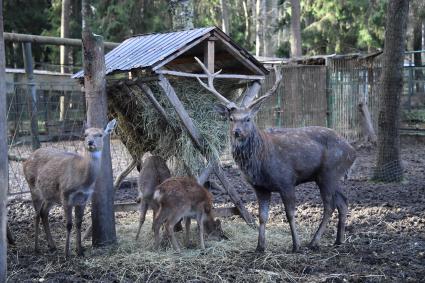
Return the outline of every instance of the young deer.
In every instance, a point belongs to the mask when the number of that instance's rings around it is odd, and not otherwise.
[[[38,245],[39,223],[41,218],[48,242],[48,246],[52,250],[56,249],[50,230],[48,216],[51,207],[55,204],[62,204],[66,220],[66,227],[67,231],[66,236],[65,255],[68,259],[70,252],[70,234],[72,227],[72,208],[75,207],[75,219],[77,231],[76,240],[76,250],[78,255],[83,255],[83,250],[81,244],[81,228],[85,206],[93,191],[95,181],[100,171],[102,150],[105,137],[109,135],[113,130],[116,124],[115,119],[108,123],[104,130],[97,128],[89,128],[85,130],[84,153],[81,155],[76,153],[64,152],[51,148],[41,148],[33,152],[23,166],[25,177],[29,185],[35,211],[35,250],[38,251]]]
[[[282,199],[291,231],[294,252],[298,251],[300,244],[295,225],[296,200],[295,195],[295,186],[299,184],[314,181],[319,187],[324,206],[323,218],[310,244],[311,249],[318,248],[319,241],[333,212],[337,207],[339,217],[336,244],[341,244],[344,240],[345,222],[348,209],[347,200],[341,191],[338,183],[340,179],[351,166],[355,159],[355,151],[351,145],[332,130],[324,127],[308,127],[292,129],[276,128],[265,130],[259,130],[254,122],[254,118],[262,103],[276,91],[281,79],[281,74],[276,68],[276,81],[273,87],[263,96],[253,101],[254,96],[245,96],[241,107],[225,98],[213,87],[213,79],[219,72],[211,74],[198,58],[195,58],[208,76],[208,85],[204,83],[197,77],[200,84],[214,94],[223,104],[218,105],[217,110],[230,121],[230,135],[233,158],[255,190],[259,205],[259,233],[257,251],[265,251],[265,226],[268,219],[269,205],[272,192],[278,192]]]
[[[161,226],[165,223],[165,227],[166,231],[171,238],[172,244],[176,251],[180,253],[180,249],[174,234],[174,226],[183,218],[185,218],[185,243],[187,247],[189,243],[190,217],[195,217],[198,225],[201,249],[205,249],[204,236],[204,225],[207,232],[216,233],[216,236],[225,238],[223,231],[221,229],[221,224],[219,220],[214,221],[212,210],[212,195],[203,187],[197,183],[195,179],[188,177],[174,177],[166,180],[156,188],[153,198],[158,203],[159,208],[153,223],[153,227],[155,240],[155,249],[159,248],[160,240],[159,231]]]
[[[156,186],[157,186],[167,179],[171,177],[170,172],[166,164],[165,160],[158,156],[150,156],[143,162],[138,178],[138,184],[139,196],[137,200],[140,204],[140,216],[139,225],[136,237],[136,241],[138,239],[140,234],[141,228],[145,220],[146,214],[149,206],[153,211],[155,217],[158,206],[154,200],[153,202],[153,197]]]

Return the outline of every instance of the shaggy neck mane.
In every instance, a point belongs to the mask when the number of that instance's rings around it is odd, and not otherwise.
[[[264,152],[266,145],[266,140],[263,136],[264,134],[255,126],[250,134],[243,143],[236,143],[232,138],[232,154],[234,159],[241,169],[247,176],[253,180],[259,175],[261,168],[261,163],[264,157]]]

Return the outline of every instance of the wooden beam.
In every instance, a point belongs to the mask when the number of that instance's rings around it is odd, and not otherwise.
[[[215,76],[215,78],[220,79],[232,79],[253,80],[262,80],[266,78],[264,76],[250,75],[229,74],[220,74]],[[196,74],[184,72],[168,70],[157,70],[156,72],[159,74],[176,76],[185,77],[190,77],[194,78],[198,77],[202,78],[206,78],[208,77],[205,73],[200,74]]]
[[[246,106],[251,102],[252,102],[259,92],[261,88],[261,83],[258,81],[254,81],[246,90],[243,95],[243,99],[241,105],[242,106]]]
[[[207,166],[201,173],[198,177],[197,180],[198,183],[203,186],[207,181],[214,168],[213,164],[210,161]]]
[[[137,160],[133,159],[132,159],[131,163],[118,175],[114,182],[114,189],[117,190],[120,186],[121,182],[125,179],[126,176],[131,173],[131,171],[135,168],[137,164]]]
[[[198,44],[209,37],[210,37],[210,33],[208,33],[203,36],[189,44],[182,48],[173,55],[170,56],[166,59],[158,63],[152,67],[152,70],[155,71],[159,69],[185,52]]]
[[[5,41],[21,43],[26,42],[43,45],[56,45],[80,47],[81,49],[82,43],[82,39],[63,38],[47,36],[32,35],[28,34],[10,33],[4,33],[4,39]],[[105,48],[110,49],[117,47],[121,43],[108,42],[104,42]]]
[[[152,91],[148,85],[144,83],[138,81],[136,85],[144,92],[148,99],[152,104],[156,110],[157,110],[164,120],[166,122],[171,126],[172,126],[168,119],[168,114],[167,116],[166,112],[160,104],[156,99]]]
[[[237,215],[241,216],[237,208],[235,207],[221,207],[219,208],[214,208],[213,210],[214,216],[219,217],[229,217]],[[115,208],[115,212],[127,212],[138,211],[139,209],[140,204],[135,202],[127,202],[123,203],[115,203],[114,208]]]
[[[159,84],[164,91],[165,94],[168,99],[173,107],[176,111],[181,122],[189,134],[189,136],[196,148],[204,154],[205,154],[205,146],[203,138],[195,126],[192,120],[185,109],[168,80],[161,73],[159,76]]]
[[[238,193],[234,190],[222,169],[218,164],[215,164],[214,168],[214,172],[227,191],[232,201],[238,209],[241,215],[250,226],[256,226],[255,221],[251,214],[247,211],[241,198],[240,198]]]
[[[171,85],[167,79],[163,75],[159,75],[159,84],[163,89],[167,97],[179,116],[180,120],[195,146],[213,165],[215,173],[227,191],[233,203],[235,204],[244,220],[250,225],[256,225],[252,216],[246,209],[238,194],[230,184],[214,156],[209,156],[206,147],[206,143],[183,106]]]
[[[235,58],[249,69],[255,73],[265,73],[261,69],[244,56],[240,53],[242,52],[236,48],[230,43],[228,41],[220,37],[220,35],[216,34],[219,38],[221,38],[220,43],[222,43],[225,49],[235,57]]]
[[[209,40],[205,42],[204,51],[204,63],[209,71],[212,73],[214,73],[215,60],[215,41],[211,40]]]

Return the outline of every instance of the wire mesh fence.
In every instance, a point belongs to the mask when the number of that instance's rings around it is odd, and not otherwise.
[[[35,149],[33,139],[37,140],[41,147],[52,147],[71,152],[79,152],[83,150],[81,141],[86,113],[86,104],[84,94],[76,81],[70,79],[62,79],[42,81],[36,81],[32,83],[19,82],[19,77],[15,81],[7,83],[7,112],[9,155],[9,195],[15,195],[30,192],[23,174],[22,163],[31,153]],[[114,175],[118,174],[132,161],[131,157],[119,139],[111,139],[111,151]],[[31,95],[31,88],[35,88],[37,112],[33,113],[33,101]],[[36,120],[37,134],[31,126],[31,119]],[[133,172],[129,175],[134,177],[137,173]]]

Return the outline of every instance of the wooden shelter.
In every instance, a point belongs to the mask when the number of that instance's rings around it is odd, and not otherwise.
[[[214,77],[221,80],[231,80],[236,84],[249,85],[240,98],[251,97],[257,94],[263,80],[268,73],[267,69],[246,50],[239,46],[227,35],[217,27],[201,28],[167,33],[153,34],[135,36],[126,40],[105,56],[106,70],[109,97],[113,97],[115,93],[111,89],[117,90],[120,86],[120,91],[128,87],[137,87],[148,99],[164,120],[168,122],[169,117],[150,86],[154,83],[161,89],[176,112],[182,129],[189,135],[194,146],[205,158],[208,162],[208,166],[203,170],[198,179],[200,183],[204,183],[212,171],[217,176],[241,215],[247,223],[253,224],[254,220],[245,208],[238,194],[231,185],[220,166],[216,157],[210,154],[206,147],[208,143],[201,134],[179,98],[170,81],[180,77],[191,78],[207,78],[202,68],[196,61],[195,57],[200,58],[208,70],[212,73],[218,69],[222,72]],[[72,77],[80,80],[85,77],[82,71]],[[114,101],[115,104],[121,101]]]

